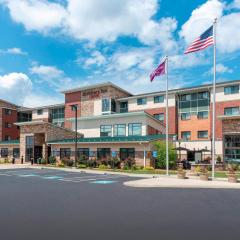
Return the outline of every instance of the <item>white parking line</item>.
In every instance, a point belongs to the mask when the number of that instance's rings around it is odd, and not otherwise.
[[[86,182],[100,180],[113,179],[117,179],[122,177],[124,176],[108,176],[110,177],[104,176],[106,177],[102,177],[96,178],[97,177],[93,178],[83,179],[79,179],[69,178],[59,179],[59,181],[72,182],[78,183],[81,182]]]

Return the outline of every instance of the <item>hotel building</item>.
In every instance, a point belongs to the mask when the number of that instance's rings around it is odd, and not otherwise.
[[[18,160],[29,161],[32,156],[35,160],[41,157],[46,158],[51,155],[61,158],[65,157],[74,158],[75,114],[73,110],[73,105],[77,105],[78,147],[78,155],[84,154],[90,157],[102,158],[117,154],[123,160],[129,157],[134,158],[137,165],[149,165],[152,157],[153,143],[159,140],[164,141],[165,135],[165,91],[134,95],[110,82],[98,84],[64,91],[65,103],[55,105],[32,108],[21,107],[0,99],[0,140],[1,158],[14,157]],[[181,159],[187,159],[191,161],[203,160],[211,155],[212,97],[212,85],[202,85],[194,87],[169,90],[169,132],[176,147],[186,148],[184,152],[179,153]],[[240,160],[240,93],[239,89],[240,81],[218,83],[216,89],[216,155],[224,161],[233,160]]]

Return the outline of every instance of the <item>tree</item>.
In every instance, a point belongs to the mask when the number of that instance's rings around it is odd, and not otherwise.
[[[157,168],[166,168],[166,142],[164,141],[159,141],[154,143],[154,146],[157,152],[157,156],[155,166]],[[169,168],[171,168],[171,169],[176,167],[176,149],[175,151],[174,146],[170,141],[169,144]]]

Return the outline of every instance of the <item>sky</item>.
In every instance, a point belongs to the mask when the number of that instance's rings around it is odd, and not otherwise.
[[[213,64],[213,47],[197,53],[184,55],[184,50],[192,41],[212,25],[213,21],[217,17],[217,81],[227,81],[239,79],[240,70],[239,66],[240,50],[240,0],[197,0],[191,1],[185,0],[68,0],[0,0],[0,98],[7,100],[22,106],[33,107],[64,102],[63,90],[79,87],[102,82],[110,81],[135,94],[161,90],[165,89],[165,77],[158,77],[150,84],[149,76],[167,54],[169,58],[169,88],[187,87],[211,83],[213,78],[212,72]]]

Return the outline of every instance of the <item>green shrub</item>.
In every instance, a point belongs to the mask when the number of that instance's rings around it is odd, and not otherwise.
[[[41,159],[41,164],[46,164],[46,159],[41,158],[43,159]]]
[[[154,170],[154,168],[150,166],[148,166],[143,169],[145,170],[150,170],[150,171]]]
[[[59,162],[57,162],[56,166],[59,167],[65,167],[65,164],[61,161]]]
[[[37,160],[37,164],[41,164],[42,160],[43,159],[39,158]]]
[[[100,164],[99,167],[99,169],[106,169],[109,168],[105,165],[104,164]]]
[[[97,165],[96,160],[91,160],[93,159],[87,161],[87,167],[91,168],[95,168]]]
[[[77,168],[81,168],[79,169],[83,168],[87,168],[87,165],[85,164],[79,164],[78,163]]]
[[[48,159],[50,164],[55,164],[56,162],[56,158],[54,156],[50,156],[49,159]]]
[[[166,167],[166,142],[162,141],[160,142],[155,142],[154,145],[156,149],[157,153],[156,163],[155,164],[156,168],[160,168],[165,169]],[[176,151],[173,144],[169,142],[169,146],[168,150],[169,152],[169,168],[174,169],[176,168],[176,160],[177,154],[176,156]]]

